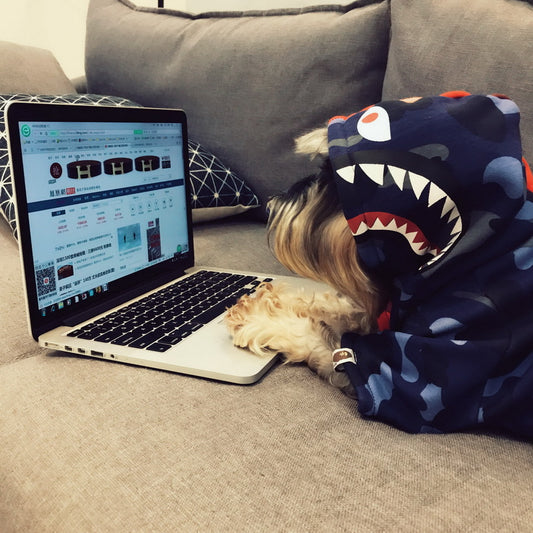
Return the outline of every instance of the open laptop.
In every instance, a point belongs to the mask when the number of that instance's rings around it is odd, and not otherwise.
[[[44,347],[101,359],[150,367],[242,384],[254,383],[274,364],[276,356],[262,358],[234,346],[223,320],[225,309],[241,295],[252,292],[265,276],[246,273],[230,273],[195,267],[191,217],[186,116],[182,110],[28,103],[11,103],[6,112],[26,301],[31,335]],[[201,293],[204,289],[217,293],[204,298]],[[287,283],[302,282],[290,277],[281,277]]]

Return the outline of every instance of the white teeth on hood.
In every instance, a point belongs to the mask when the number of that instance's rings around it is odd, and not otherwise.
[[[351,184],[354,182],[355,176],[355,165],[351,165],[337,170],[337,174],[344,180]]]
[[[453,220],[461,216],[456,206],[455,205],[449,213],[448,219],[448,223],[449,221],[451,223]]]
[[[365,223],[361,223],[355,235],[360,235],[369,229],[376,230],[381,229],[394,231],[404,234],[409,241],[413,250],[420,255],[430,253],[436,256],[425,265],[429,265],[433,263],[447,252],[459,237],[463,229],[462,219],[455,203],[440,187],[425,177],[410,171],[391,165],[368,163],[358,165],[350,165],[337,170],[337,174],[344,180],[351,184],[354,183],[357,166],[365,173],[367,177],[378,185],[383,187],[385,175],[388,171],[399,189],[404,191],[406,176],[408,176],[411,187],[418,201],[425,190],[429,185],[428,202],[428,208],[444,199],[444,203],[440,218],[449,224],[456,222],[450,234],[451,241],[443,250],[439,251],[414,241],[418,233],[406,233],[406,226],[398,228],[395,220],[386,226],[378,218],[371,228]]]
[[[451,211],[451,210],[456,209],[455,203],[448,197],[446,197],[446,198],[441,215],[441,219],[442,218]]]
[[[398,220],[393,217],[390,221],[384,222],[378,215],[371,224],[364,221],[360,221],[359,225],[354,235],[357,236],[362,234],[369,230],[384,230],[394,232],[403,235],[409,243],[414,253],[421,256],[429,253],[435,256],[440,252],[437,249],[428,244],[421,232],[417,231],[408,231],[409,224],[406,222],[400,225]]]
[[[397,231],[398,227],[395,220],[394,219],[392,220],[386,225],[378,218],[377,217],[371,229],[376,230],[386,230]]]
[[[455,225],[451,233],[452,236],[455,236],[461,233],[462,231],[462,221],[460,217],[458,217]]]
[[[424,265],[423,265],[419,268],[423,268],[431,265],[437,261],[446,254],[453,245],[457,240],[459,237],[459,235],[455,235],[450,242],[440,253],[436,254],[434,258],[433,258]]]
[[[383,185],[384,179],[384,169],[385,165],[381,164],[361,164],[360,167],[367,176],[373,181],[379,185]]]
[[[353,235],[356,236],[363,234],[369,229],[369,227],[365,222],[361,222],[357,230]]]
[[[431,182],[429,196],[429,201],[428,205],[431,206],[438,202],[440,200],[444,198],[448,199],[448,196],[438,186]]]
[[[456,219],[456,223],[451,236],[462,231],[462,222],[459,211],[453,201],[440,187],[423,176],[407,170],[391,165],[369,163],[367,164],[360,164],[359,167],[366,175],[370,179],[378,185],[382,186],[384,182],[385,170],[389,172],[398,188],[403,191],[404,189],[406,176],[408,176],[413,191],[417,199],[420,199],[425,189],[429,186],[428,207],[444,199],[444,203],[441,214],[441,219],[448,215],[447,223],[450,223]],[[357,165],[349,165],[336,171],[339,176],[350,184],[354,183]]]
[[[462,224],[462,220],[459,212],[456,206],[450,212],[448,219],[448,223],[456,222],[452,230],[450,236],[454,237],[462,232],[463,227]]]
[[[408,172],[412,187],[416,197],[420,199],[421,195],[424,190],[430,183],[428,179],[420,175],[410,172]]]
[[[406,170],[393,166],[388,166],[388,169],[395,182],[399,189],[403,191],[405,178],[406,174]]]

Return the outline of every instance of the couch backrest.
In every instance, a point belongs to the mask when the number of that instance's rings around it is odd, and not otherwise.
[[[10,42],[0,41],[0,87],[0,94],[28,93],[53,94],[76,93],[74,86],[67,77],[53,54],[47,50],[30,46],[26,46]]]
[[[523,0],[449,0],[443,1],[421,0],[391,0],[391,47],[383,91],[383,99],[435,95],[446,91],[461,89],[473,93],[489,94],[502,93],[515,100],[521,110],[521,130],[525,156],[533,160],[533,4]]]
[[[252,186],[264,204],[268,196],[282,191],[296,180],[316,171],[318,163],[294,154],[294,138],[308,130],[323,125],[333,115],[353,112],[380,100],[388,50],[389,28],[389,6],[387,0],[359,0],[345,7],[331,6],[276,11],[217,13],[193,16],[175,11],[137,8],[127,0],[91,0],[87,24],[86,59],[88,92],[126,96],[143,105],[181,107],[188,113],[191,138],[211,150]]]
[[[135,7],[129,0],[91,0],[87,24],[86,69],[89,92],[126,96],[148,106],[183,107],[189,116],[191,137],[212,151],[253,187],[264,204],[268,196],[282,191],[296,180],[316,171],[318,163],[293,153],[293,137],[323,124],[333,115],[348,114],[382,99],[432,95],[459,88],[474,93],[505,93],[516,101],[522,110],[522,136],[526,156],[533,157],[533,71],[530,65],[533,54],[533,4],[526,0],[360,0],[349,5],[256,12],[230,12],[190,15],[174,11]]]

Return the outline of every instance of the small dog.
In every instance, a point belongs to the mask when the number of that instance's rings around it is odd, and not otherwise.
[[[284,194],[272,198],[268,205],[269,217],[267,227],[268,241],[277,259],[292,272],[313,280],[327,283],[336,291],[309,295],[304,292],[292,292],[282,285],[262,284],[253,295],[242,297],[237,304],[228,310],[226,320],[236,345],[248,349],[258,356],[269,355],[273,352],[282,353],[285,363],[305,363],[320,376],[350,396],[355,397],[355,391],[344,373],[334,371],[331,352],[340,347],[341,335],[348,330],[364,334],[377,330],[376,320],[386,298],[355,261],[356,245],[343,213],[327,158],[327,129],[319,128],[296,139],[296,152],[324,159],[322,172],[297,182]]]
[[[259,355],[273,351],[283,353],[287,362],[306,362],[318,374],[357,399],[359,412],[413,433],[446,432],[480,427],[509,431],[533,439],[533,247],[533,174],[523,155],[519,126],[520,112],[516,103],[502,95],[471,95],[459,90],[437,96],[385,101],[350,115],[333,117],[326,127],[299,138],[297,151],[325,158],[320,172],[296,184],[269,202],[268,238],[276,258],[295,274],[327,283],[335,294],[307,296],[264,284],[254,296],[243,297],[226,315],[235,343]]]

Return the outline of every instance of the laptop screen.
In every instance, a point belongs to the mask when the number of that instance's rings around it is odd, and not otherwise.
[[[18,197],[19,224],[25,218],[27,235],[19,235],[31,247],[32,277],[26,271],[26,283],[33,281],[36,310],[41,319],[53,318],[79,310],[112,294],[125,291],[149,271],[151,278],[158,273],[158,266],[177,262],[192,255],[189,226],[187,175],[185,123],[148,110],[142,115],[135,113],[125,121],[124,114],[117,109],[116,119],[78,120],[72,117],[64,120],[46,120],[38,116],[34,120],[28,114],[15,125],[18,137],[23,178],[23,201]],[[107,111],[114,115],[112,107]]]

